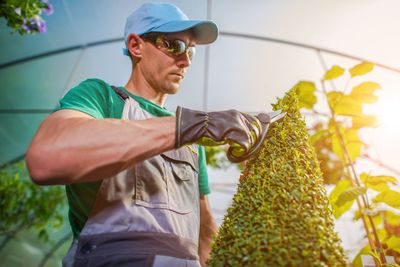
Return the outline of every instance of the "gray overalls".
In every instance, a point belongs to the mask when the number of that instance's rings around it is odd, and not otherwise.
[[[199,221],[198,155],[196,146],[186,147],[166,152],[139,163],[113,177],[103,180],[96,198],[95,204],[87,222],[81,232],[78,240],[74,241],[68,253],[63,262],[63,266],[200,266],[198,255]],[[122,119],[137,120],[155,117],[139,107],[139,103],[114,86],[113,89],[125,100]]]

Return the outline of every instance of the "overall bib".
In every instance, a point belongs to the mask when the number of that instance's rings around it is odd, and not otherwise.
[[[74,241],[67,256],[63,259],[63,266],[119,266],[123,267],[146,266],[200,266],[198,256],[199,218],[198,156],[196,152],[197,146],[186,146],[179,149],[169,151],[140,162],[110,178],[103,180],[97,195],[94,207],[78,239]],[[155,117],[142,109],[136,101],[114,86],[114,90],[125,102],[122,118],[126,120],[140,120]]]

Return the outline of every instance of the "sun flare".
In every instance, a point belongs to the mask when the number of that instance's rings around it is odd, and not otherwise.
[[[377,102],[374,106],[375,107],[371,107],[370,113],[377,117],[377,118],[380,122],[381,127],[388,129],[396,130],[400,130],[400,103],[399,101],[395,101],[395,99],[381,99],[381,100]]]

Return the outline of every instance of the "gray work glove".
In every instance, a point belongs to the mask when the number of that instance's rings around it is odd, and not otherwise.
[[[263,120],[267,114],[261,113],[257,116],[253,116],[248,114],[242,113],[236,110],[231,110],[216,112],[206,112],[187,109],[178,106],[176,113],[176,140],[175,147],[178,148],[184,145],[195,143],[207,146],[214,146],[218,145],[229,144],[228,157],[231,161],[236,162],[246,159],[250,156],[254,145],[260,143],[259,139],[264,137],[269,125],[269,120],[267,123]],[[247,153],[246,158],[241,157]]]

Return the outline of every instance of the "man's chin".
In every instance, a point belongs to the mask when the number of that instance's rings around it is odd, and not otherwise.
[[[174,89],[176,88],[169,90],[168,90],[167,94],[172,94],[170,95],[176,94],[179,90],[179,88]]]
[[[172,85],[168,88],[166,89],[166,93],[169,94],[176,94],[178,92],[180,88],[180,84],[176,84]]]

